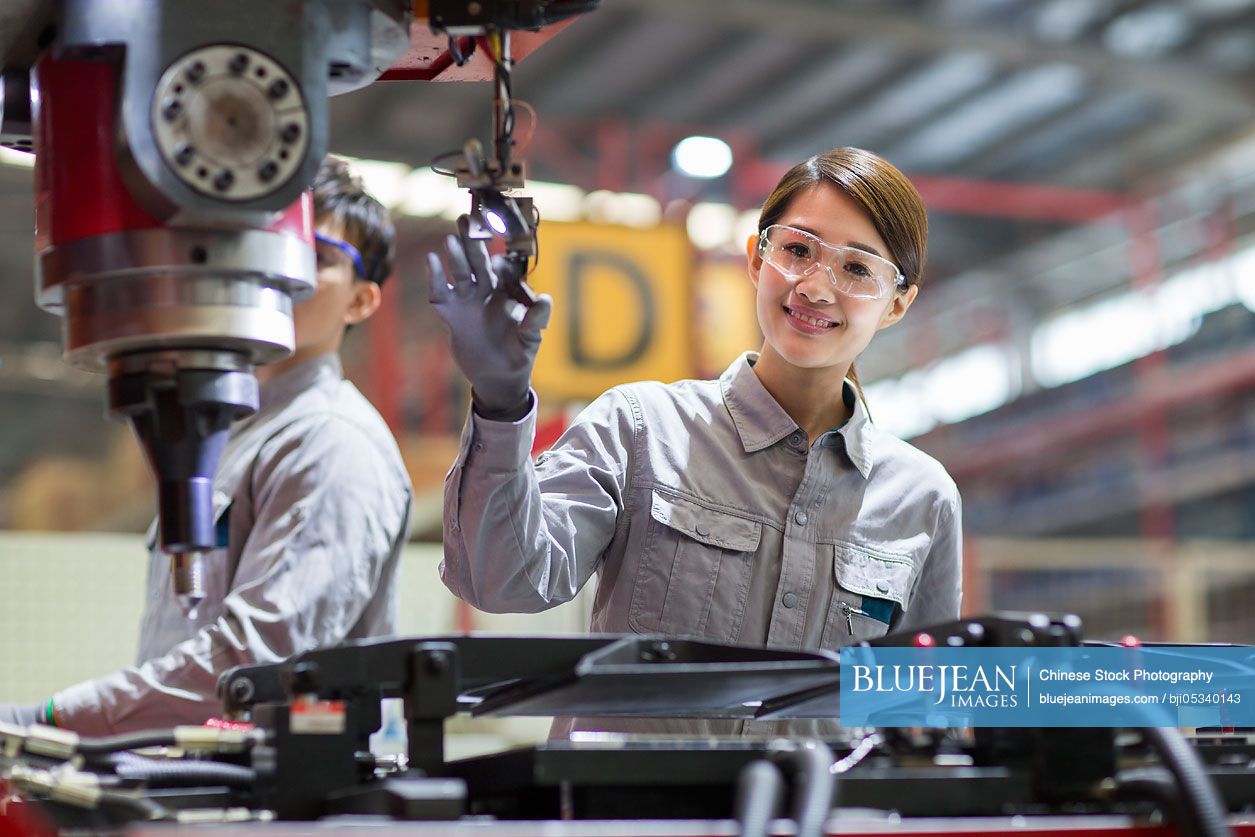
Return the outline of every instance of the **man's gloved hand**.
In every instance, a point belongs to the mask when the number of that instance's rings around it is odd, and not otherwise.
[[[21,726],[29,726],[37,723],[41,724],[45,723],[44,712],[44,707],[38,704],[34,705],[6,704],[0,703],[0,722]]]
[[[457,364],[471,384],[475,411],[487,419],[518,421],[531,409],[529,394],[532,370],[541,340],[541,330],[548,325],[552,304],[551,297],[543,294],[519,318],[515,310],[520,306],[500,289],[500,277],[517,278],[506,273],[517,269],[503,257],[493,257],[490,265],[485,244],[480,241],[465,241],[451,234],[447,239],[449,278],[437,253],[428,253],[431,289],[429,299],[450,330],[452,353]]]

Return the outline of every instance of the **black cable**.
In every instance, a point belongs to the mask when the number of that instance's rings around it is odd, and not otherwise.
[[[170,746],[178,743],[173,730],[147,730],[139,732],[98,738],[81,738],[75,747],[77,753],[84,756],[92,756],[156,746]]]
[[[1120,771],[1113,777],[1116,798],[1123,801],[1148,800],[1156,804],[1183,837],[1198,837],[1196,827],[1184,809],[1179,787],[1172,774],[1164,767],[1140,767]]]
[[[831,749],[820,740],[809,740],[798,742],[786,742],[769,751],[768,757],[788,774],[793,785],[791,812],[797,828],[797,837],[823,837],[825,824],[831,812],[831,805],[836,781],[830,771],[834,759]]]
[[[101,787],[94,799],[59,796],[57,787],[35,787],[20,781],[14,783],[18,790],[29,799],[47,808],[52,818],[60,820],[57,811],[106,810],[110,825],[115,825],[119,820],[128,821],[136,820],[147,821],[172,819],[173,815],[167,808],[154,800],[132,791],[122,791]],[[97,829],[88,828],[88,833],[96,833]]]
[[[514,113],[511,72],[505,63],[503,55],[497,55],[494,49],[488,49],[494,65],[494,98],[502,102],[500,125],[494,125],[494,150],[503,165],[512,155],[513,145]],[[504,32],[498,36],[498,45],[504,54],[506,36]],[[502,175],[508,174],[503,170]]]
[[[778,767],[770,761],[759,759],[748,763],[739,773],[734,806],[734,817],[738,823],[738,837],[767,837],[770,822],[778,816],[783,799],[784,779]]]
[[[1184,813],[1188,815],[1182,819],[1182,828],[1198,829],[1194,833],[1203,837],[1228,837],[1231,833],[1227,821],[1227,809],[1198,754],[1176,727],[1148,727],[1141,730],[1145,739],[1157,752],[1164,765],[1175,779],[1180,789]]]
[[[460,67],[465,65],[474,54],[476,47],[476,43],[474,39],[469,39],[470,45],[469,49],[463,53],[456,37],[452,35],[448,35],[448,52],[455,64]]]
[[[457,171],[453,169],[444,168],[438,165],[439,161],[461,156],[464,152],[460,149],[443,152],[432,157],[429,166],[435,173],[447,176],[456,177]]]
[[[539,208],[533,203],[532,205],[533,217],[531,221],[531,229],[533,230],[534,254],[530,265],[522,278],[524,281],[538,268],[540,260],[540,242],[538,234],[537,234],[541,218]]]
[[[245,766],[213,761],[182,759],[152,759],[132,753],[119,753],[110,758],[116,776],[126,780],[142,782],[149,788],[181,788],[220,785],[235,789],[247,790],[253,788],[256,778],[256,771]]]

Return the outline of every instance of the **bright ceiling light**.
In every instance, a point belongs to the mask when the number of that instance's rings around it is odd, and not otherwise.
[[[737,220],[736,210],[731,205],[720,203],[698,203],[689,211],[686,221],[686,228],[691,242],[701,250],[712,250],[729,245]]]
[[[367,192],[389,209],[395,208],[407,198],[406,179],[411,172],[411,167],[405,163],[356,158],[340,155],[349,162],[353,173],[359,177]]]
[[[528,180],[520,194],[532,197],[535,206],[543,220],[554,221],[579,221],[583,216],[583,203],[586,193],[578,187],[566,184],[533,180]]]
[[[662,208],[656,199],[649,195],[634,193],[618,193],[599,190],[589,193],[584,199],[584,213],[588,220],[597,223],[616,224],[641,228],[652,228],[660,222],[662,215]]]
[[[672,151],[673,164],[683,173],[691,177],[709,179],[721,177],[730,169],[732,162],[732,150],[727,143],[717,138],[702,136],[690,136],[679,142]]]
[[[403,181],[403,197],[396,208],[400,213],[420,217],[445,217],[452,220],[469,209],[469,195],[458,187],[454,178],[442,175],[425,166],[413,170]]]

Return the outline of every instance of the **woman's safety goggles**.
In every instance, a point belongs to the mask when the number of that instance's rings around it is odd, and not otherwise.
[[[821,269],[826,271],[831,282],[837,291],[846,296],[865,299],[880,299],[892,289],[905,290],[908,284],[896,265],[883,258],[854,247],[833,245],[808,232],[787,225],[775,224],[763,230],[759,238],[758,249],[762,258],[791,281],[796,281]]]

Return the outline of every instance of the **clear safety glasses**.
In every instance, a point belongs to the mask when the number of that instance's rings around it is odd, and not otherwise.
[[[808,232],[790,226],[777,224],[765,228],[760,235],[758,249],[763,259],[787,278],[794,281],[810,275],[820,268],[824,269],[836,290],[846,296],[863,299],[880,299],[893,289],[904,290],[907,285],[905,278],[894,264],[883,258],[854,247],[833,245]]]

